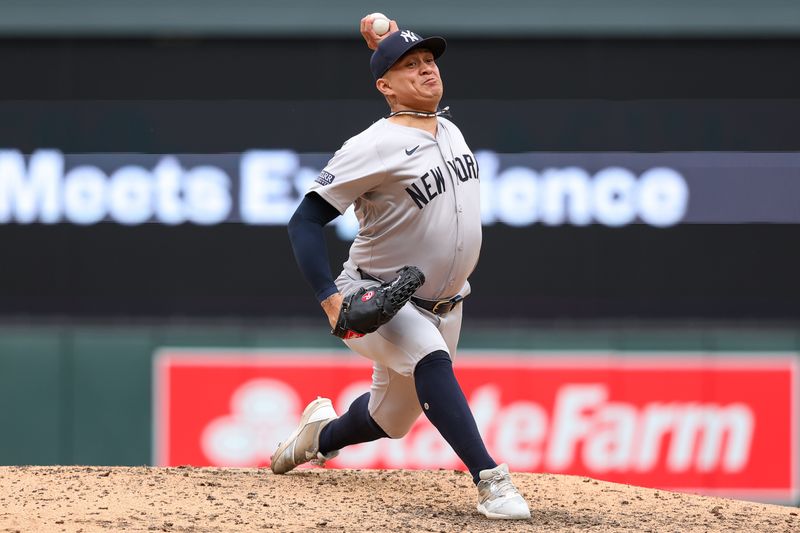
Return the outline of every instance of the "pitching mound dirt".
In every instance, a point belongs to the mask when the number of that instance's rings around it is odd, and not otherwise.
[[[442,532],[465,531],[623,531],[682,532],[695,531],[800,532],[798,508],[769,505],[638,488],[578,477],[540,474],[514,474],[514,480],[530,504],[533,518],[526,521],[490,521],[475,512],[476,492],[466,473],[449,471],[362,471],[307,469],[276,477],[267,469],[241,469],[126,467],[0,467],[0,531],[90,532],[95,531],[349,531],[425,531]]]

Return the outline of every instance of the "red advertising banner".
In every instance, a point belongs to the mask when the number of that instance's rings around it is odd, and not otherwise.
[[[793,501],[798,497],[797,364],[797,357],[762,354],[550,354],[539,352],[464,352],[456,362],[456,372],[490,452],[498,462],[507,462],[513,471],[566,473],[637,485],[779,501]],[[369,362],[342,353],[250,351],[164,350],[156,358],[154,377],[154,462],[159,465],[199,465],[244,466],[267,465],[276,444],[293,430],[305,405],[317,396],[331,397],[337,412],[345,412],[351,400],[369,389],[371,370]],[[423,415],[406,437],[396,440],[385,439],[348,448],[328,466],[344,468],[463,468],[459,460]]]

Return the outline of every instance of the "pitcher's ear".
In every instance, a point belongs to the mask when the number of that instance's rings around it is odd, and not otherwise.
[[[380,92],[385,96],[389,96],[394,94],[394,91],[392,90],[390,81],[383,77],[376,80],[376,89]]]

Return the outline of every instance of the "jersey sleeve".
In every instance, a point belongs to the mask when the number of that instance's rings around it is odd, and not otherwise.
[[[310,188],[308,192],[316,192],[342,214],[360,196],[379,185],[385,179],[386,169],[373,142],[365,142],[358,138],[353,138],[347,142],[338,150],[327,164]]]

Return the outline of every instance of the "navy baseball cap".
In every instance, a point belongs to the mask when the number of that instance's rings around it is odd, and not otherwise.
[[[380,78],[404,55],[411,50],[417,48],[425,48],[431,51],[435,59],[441,56],[446,48],[446,42],[444,38],[436,36],[427,38],[423,38],[419,35],[409,30],[401,30],[393,33],[381,40],[377,48],[371,56],[370,67],[373,75],[376,80]]]

